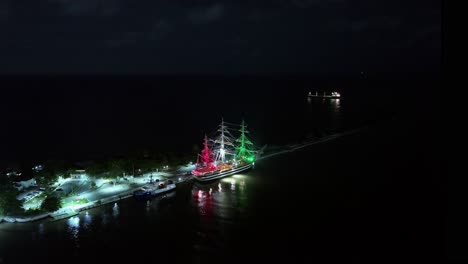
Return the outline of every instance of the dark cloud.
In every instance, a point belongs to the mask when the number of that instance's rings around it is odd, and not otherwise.
[[[112,0],[49,0],[45,2],[29,0],[0,2],[0,27],[4,29],[1,38],[8,40],[0,43],[0,71],[21,71],[28,67],[32,71],[93,71],[105,69],[109,71],[123,71],[122,65],[134,65],[136,69],[150,69],[155,72],[199,72],[314,71],[361,71],[366,68],[390,70],[388,60],[402,66],[397,70],[407,70],[417,67],[420,57],[435,58],[434,54],[440,53],[440,6],[433,1],[418,1],[414,2],[358,0],[354,1],[330,0],[262,0],[255,1],[175,0],[148,1]]]
[[[4,2],[0,2],[0,20],[5,20],[7,19],[9,14],[8,3]]]
[[[169,21],[167,19],[161,18],[153,24],[153,26],[150,32],[149,33],[149,37],[153,40],[159,40],[163,38],[168,35],[168,34],[174,30],[173,25],[171,25]]]
[[[111,47],[120,47],[128,45],[134,45],[138,42],[141,37],[142,33],[138,32],[122,32],[117,38],[108,40],[108,45]]]
[[[48,0],[52,3],[57,3],[61,6],[62,12],[66,15],[84,16],[103,15],[113,15],[119,12],[121,5],[121,0]]]
[[[201,7],[193,8],[193,9],[189,11],[188,18],[191,22],[196,23],[207,23],[212,22],[218,20],[222,18],[225,12],[225,5],[224,5],[220,3],[217,3],[207,7]]]
[[[363,31],[375,29],[380,30],[393,30],[397,28],[402,25],[402,21],[399,17],[383,16],[379,16],[375,17],[371,17],[363,19],[352,21],[342,21],[339,26],[345,29],[348,24],[350,31]]]
[[[156,41],[162,41],[168,34],[174,30],[173,25],[166,19],[162,18],[152,23],[154,24],[144,31],[130,31],[118,33],[111,39],[108,40],[107,43],[110,47],[117,47],[134,46],[140,43],[146,43],[150,42],[153,43]]]

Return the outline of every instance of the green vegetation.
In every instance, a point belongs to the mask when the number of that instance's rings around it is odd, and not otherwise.
[[[64,188],[67,192],[63,191],[59,191],[52,195],[53,190],[60,183],[58,179],[67,179],[77,168],[72,162],[61,160],[50,160],[42,163],[43,169],[39,171],[32,171],[30,165],[22,166],[19,170],[26,176],[20,179],[28,180],[31,176],[35,178],[38,184],[46,189],[43,193],[24,203],[15,198],[19,195],[19,191],[13,187],[13,179],[8,177],[4,173],[0,173],[0,215],[32,215],[41,212],[48,212],[55,211],[62,207],[61,197],[68,197],[76,195],[87,189],[85,184],[71,188]],[[177,153],[173,152],[165,153],[150,153],[148,152],[126,156],[121,156],[103,160],[91,161],[81,164],[84,168],[91,181],[90,186],[92,190],[96,190],[100,186],[96,186],[95,179],[108,179],[115,182],[127,176],[132,175],[137,177],[149,172],[153,172],[157,170],[162,170],[167,166],[171,169],[179,165],[184,165],[193,160],[199,150],[199,145],[194,145],[192,150],[186,153]],[[66,206],[70,205],[87,203],[89,201],[85,199],[79,199],[67,203]],[[30,209],[24,212],[23,207]],[[14,178],[15,182],[20,178]],[[29,169],[29,173],[24,172]],[[134,185],[136,183],[127,182]]]
[[[70,176],[71,172],[75,171],[72,163],[67,161],[57,160],[51,160],[44,163],[44,170],[37,172],[34,176],[37,180],[39,184],[48,186],[57,181],[60,176],[66,178]]]
[[[44,192],[23,204],[26,206],[29,206],[35,204],[42,204],[43,200],[48,196],[46,193],[47,192]]]
[[[49,196],[42,202],[41,206],[41,210],[49,212],[51,212],[59,210],[61,207],[61,199],[57,197],[52,196]]]
[[[108,163],[104,161],[94,161],[86,167],[86,171],[89,176],[95,178],[101,177],[108,172],[109,168],[108,167]]]
[[[20,201],[16,199],[17,195],[18,195],[18,191],[9,185],[0,185],[0,215],[14,214],[17,213],[23,212],[22,205]]]
[[[22,215],[27,216],[34,216],[45,212],[40,208],[36,208],[34,209],[25,210],[22,214]]]
[[[95,179],[98,178],[103,178],[111,180],[114,180],[120,177],[125,177],[125,175],[130,175],[139,176],[145,173],[163,169],[167,165],[171,167],[188,164],[186,163],[193,161],[196,154],[188,153],[188,154],[170,152],[166,154],[145,155],[144,157],[133,156],[127,157],[120,157],[112,159],[97,161],[90,163],[86,168],[86,173],[91,177]],[[198,146],[194,146],[194,151],[198,150]]]
[[[89,200],[85,198],[80,198],[82,199],[76,199],[62,204],[63,207],[67,207],[73,205],[77,205],[89,203]]]

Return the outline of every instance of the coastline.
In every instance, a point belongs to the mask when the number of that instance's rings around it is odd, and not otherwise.
[[[81,212],[90,209],[132,197],[134,191],[140,188],[147,183],[142,184],[138,184],[138,186],[124,192],[80,205],[74,205],[67,208],[63,208],[55,212],[49,212],[34,216],[26,217],[21,217],[5,216],[0,219],[0,224],[4,222],[11,223],[25,223],[48,219],[49,218],[53,218],[49,221],[56,221],[72,217],[77,215]],[[258,158],[258,161],[279,155],[288,153],[317,144],[324,143],[340,138],[344,136],[357,133],[368,127],[366,126],[343,132],[333,134],[319,138],[318,138],[284,146],[279,146],[273,147],[274,151],[272,153],[268,153],[268,147],[265,147],[266,153]],[[176,184],[190,181],[194,178],[190,175],[173,174],[168,176],[163,176],[167,179],[172,179]]]

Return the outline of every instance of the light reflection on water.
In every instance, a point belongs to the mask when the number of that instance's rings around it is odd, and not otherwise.
[[[86,211],[84,218],[84,223],[83,227],[86,229],[89,229],[92,224],[92,216],[87,212]]]
[[[249,178],[245,175],[235,175],[230,177],[222,179],[212,184],[194,184],[192,191],[194,204],[199,214],[204,221],[212,221],[217,218],[222,219],[229,219],[235,210],[240,209],[238,208],[244,204],[241,202],[247,199],[244,197],[247,184]]]
[[[245,180],[241,180],[239,184],[240,185],[239,190],[240,188],[240,191],[244,192],[246,188],[245,185]]]
[[[332,99],[330,100],[333,112],[338,113],[340,112],[341,105],[340,100],[341,99]]]
[[[70,218],[67,221],[69,229],[70,230],[74,230],[79,228],[79,226],[80,218],[78,216],[74,216]]]
[[[77,216],[73,216],[67,220],[68,230],[68,232],[70,235],[71,240],[74,242],[75,248],[79,248],[79,244],[80,218]]]
[[[341,111],[341,104],[340,99],[331,99],[330,103],[331,105],[332,111],[330,111],[330,115],[333,128],[334,127],[338,127],[340,123]]]
[[[44,223],[39,223],[38,227],[38,231],[39,235],[40,236],[42,237],[45,233],[44,227]]]
[[[112,214],[114,218],[117,218],[118,217],[120,212],[119,207],[117,203],[114,203],[113,209],[113,213]]]
[[[207,184],[199,184],[195,183],[192,187],[193,205],[196,209],[197,217],[200,221],[197,230],[197,239],[194,243],[194,249],[197,251],[203,251],[213,247],[216,248],[223,247],[223,242],[231,236],[230,232],[234,223],[238,223],[244,217],[247,204],[247,199],[245,190],[251,177],[244,175],[235,175]]]
[[[133,236],[134,233],[139,233],[138,238],[146,238],[145,235],[151,232],[140,232],[146,230],[165,228],[156,221],[142,221],[142,217],[152,220],[157,218],[180,232],[180,238],[176,241],[190,241],[191,235],[184,234],[194,232],[192,231],[209,233],[213,236],[222,236],[221,241],[227,238],[230,227],[229,222],[238,223],[251,212],[255,207],[258,197],[264,197],[250,192],[268,187],[258,188],[259,177],[252,176],[261,172],[262,163],[256,165],[261,169],[245,175],[235,175],[229,178],[215,181],[211,184],[199,186],[191,183],[181,184],[183,188],[177,188],[177,192],[171,194],[177,196],[170,209],[166,213],[159,209],[168,203],[162,203],[158,206],[157,198],[151,201],[146,205],[144,201],[136,201],[132,198],[113,204],[111,203],[95,209],[90,210],[89,215],[81,214],[80,218],[76,217],[43,225],[35,226],[34,231],[40,234],[40,239],[48,242],[55,239],[67,242],[77,241],[81,235],[80,243],[82,249],[95,238],[106,239],[123,231],[128,231],[125,236]],[[346,111],[349,107],[348,99],[343,100],[329,100],[322,104],[320,100],[314,100],[308,104],[304,102],[307,108],[301,111],[308,110],[297,117],[302,123],[304,119],[314,124],[314,128],[321,128],[334,121],[334,117],[341,119],[338,113]],[[23,236],[23,240],[30,238]],[[124,236],[115,236],[119,239]],[[197,193],[199,197],[193,197]]]
[[[146,202],[146,206],[145,209],[146,207],[146,212],[149,212],[151,207],[151,203],[148,199]]]
[[[156,218],[167,219],[168,215],[173,216],[175,210],[160,210],[164,208],[178,208],[174,207],[164,207],[176,203],[177,199],[166,199],[179,196],[176,191],[145,201],[139,201],[132,199],[110,204],[83,212],[79,215],[59,221],[49,222],[39,222],[31,226],[31,233],[27,233],[29,241],[32,233],[34,240],[47,242],[47,244],[54,243],[55,247],[63,246],[65,251],[72,257],[81,256],[89,247],[93,248],[96,240],[103,239],[114,234],[116,230],[121,230],[123,222],[128,221],[137,225],[136,230],[138,230],[142,216],[151,220]],[[193,242],[209,248],[211,246],[205,243],[204,239],[209,239],[210,243],[222,243],[229,235],[230,226],[237,221],[239,214],[247,204],[245,189],[251,180],[249,176],[238,175],[216,181],[210,184],[204,185],[191,184],[177,191],[184,197],[183,192],[190,193],[194,196],[188,204],[186,200],[180,200],[183,205],[195,210],[191,211],[194,218],[199,220],[195,231],[206,236],[199,241]],[[147,229],[160,229],[158,221],[146,221],[151,225],[143,227]],[[126,206],[138,204],[142,206]],[[151,213],[145,214],[148,209]],[[129,215],[127,210],[132,210]],[[50,241],[62,241],[56,243]]]
[[[106,226],[109,222],[109,214],[105,213],[103,213],[102,216],[102,222],[101,222],[103,226]]]
[[[342,104],[342,99],[322,98],[324,99],[308,100],[307,108],[306,114],[305,123],[311,133],[317,133],[321,130],[335,129],[340,127],[342,124],[343,113]]]

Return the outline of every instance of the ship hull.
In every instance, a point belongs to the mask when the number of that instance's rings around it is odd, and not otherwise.
[[[202,176],[198,176],[194,175],[193,177],[196,181],[201,182],[207,182],[214,181],[214,180],[222,178],[227,177],[234,174],[246,171],[252,168],[254,164],[253,163],[249,163],[249,164],[242,165],[222,172],[217,172],[209,174],[206,174]]]
[[[149,191],[143,192],[136,192],[132,195],[136,198],[140,198],[141,199],[153,197],[173,190],[177,187],[176,186],[175,184],[169,184],[169,185],[161,189],[157,189]]]
[[[318,96],[312,95],[307,97],[312,98],[320,98],[335,99],[340,99],[340,97],[336,96],[320,96],[320,95]]]

